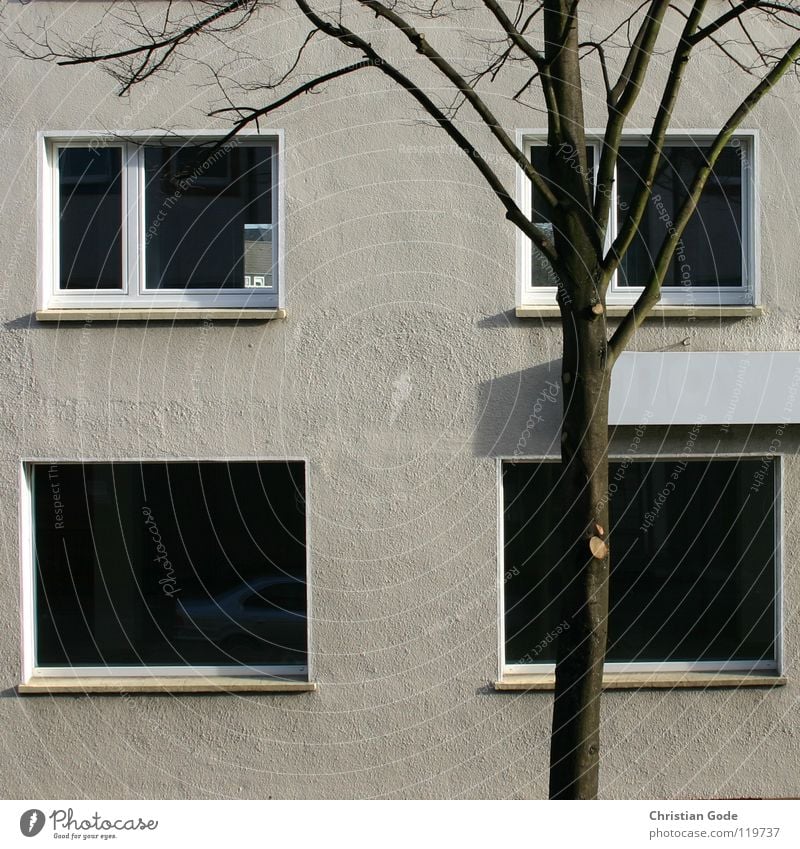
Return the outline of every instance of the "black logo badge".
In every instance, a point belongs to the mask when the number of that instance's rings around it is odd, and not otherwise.
[[[45,815],[41,810],[35,809],[30,809],[22,814],[20,821],[20,829],[23,835],[30,837],[38,835],[43,828],[45,823]]]

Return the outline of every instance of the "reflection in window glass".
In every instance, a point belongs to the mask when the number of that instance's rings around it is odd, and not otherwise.
[[[232,289],[272,287],[272,147],[242,145],[228,150],[197,146],[149,146],[145,148],[145,218],[146,286],[150,289]]]
[[[39,666],[225,666],[243,664],[262,666],[306,666],[305,501],[303,463],[266,462],[199,463],[112,463],[35,465],[32,472],[36,577],[36,661]]]
[[[612,561],[610,597],[608,660],[614,662],[762,661],[775,659],[776,536],[775,531],[775,462],[769,459],[611,463],[610,479],[616,488],[610,501]],[[563,509],[559,496],[560,463],[504,463],[505,609],[506,664],[555,662],[554,635],[561,624],[560,598],[562,545],[560,531]]]
[[[122,152],[119,147],[97,148],[69,147],[58,150],[59,226],[59,289],[122,289],[122,180],[121,176]]]

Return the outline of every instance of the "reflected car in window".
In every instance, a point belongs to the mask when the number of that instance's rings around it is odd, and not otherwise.
[[[274,661],[285,663],[303,663],[306,642],[305,583],[295,578],[287,576],[258,579],[239,585],[213,598],[203,597],[181,599],[177,602],[175,640],[178,651],[183,643],[213,643],[234,662],[260,663],[266,654]]]

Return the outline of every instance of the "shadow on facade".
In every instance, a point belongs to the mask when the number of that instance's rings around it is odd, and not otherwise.
[[[520,457],[559,454],[559,438],[562,409],[562,390],[560,380],[560,360],[554,360],[479,383],[479,415],[474,437],[474,454],[483,457]]]

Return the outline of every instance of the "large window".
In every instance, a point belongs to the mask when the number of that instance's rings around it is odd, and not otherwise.
[[[278,307],[277,242],[277,143],[246,136],[220,147],[213,141],[144,141],[140,143],[104,138],[85,141],[48,139],[46,154],[48,179],[44,191],[53,214],[45,226],[45,306],[62,308],[111,307]]]
[[[32,599],[31,624],[33,674],[65,675],[225,673],[307,675],[307,615],[304,463],[300,462],[34,463],[27,468],[31,510]]]
[[[777,665],[778,462],[770,458],[701,460],[671,459],[612,462],[610,469],[611,563],[608,662],[613,669],[632,664],[638,668],[725,669],[774,669]],[[556,637],[571,625],[563,620],[560,606],[563,569],[561,467],[557,462],[508,462],[503,464],[504,544],[504,664],[506,671],[547,670],[554,664]]]
[[[697,207],[672,258],[662,287],[662,302],[700,305],[753,303],[755,291],[754,240],[753,138],[744,135],[735,137],[720,154]],[[649,279],[662,244],[685,198],[695,173],[704,161],[709,139],[670,139],[665,146],[642,222],[608,293],[608,303],[630,303]],[[625,222],[632,200],[641,185],[646,147],[645,139],[627,139],[621,146],[614,182],[609,242]],[[523,301],[540,302],[555,300],[557,282],[545,258],[528,242],[523,263]],[[550,209],[536,190],[528,199],[535,222],[549,228]],[[542,143],[533,143],[530,148],[532,162],[545,179],[549,179],[548,148]],[[601,143],[593,140],[587,149],[588,168],[593,179],[599,164]],[[567,147],[560,153],[579,169],[578,157]]]

